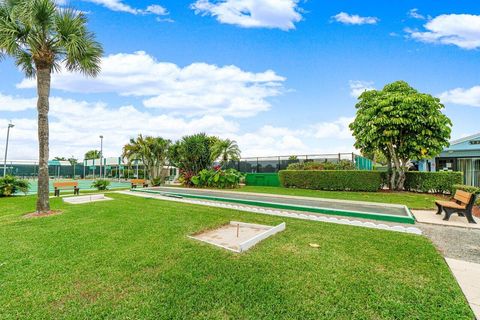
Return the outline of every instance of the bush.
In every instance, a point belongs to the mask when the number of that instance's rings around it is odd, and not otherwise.
[[[164,183],[165,179],[166,178],[162,177],[160,178],[155,178],[151,179],[151,183],[154,187],[162,185]]]
[[[428,193],[426,192],[439,193],[453,193],[453,186],[457,184],[461,184],[463,180],[463,176],[462,172],[421,172],[411,171],[406,173],[405,190],[416,192],[421,192]]]
[[[209,169],[205,169],[200,171],[198,175],[192,177],[191,180],[195,187],[209,187],[225,189],[226,188],[234,188],[238,187],[243,176],[243,174],[234,169],[220,170]]]
[[[290,187],[306,189],[326,190],[349,191],[376,191],[382,186],[382,176],[381,172],[375,171],[345,170],[283,170],[279,172],[280,183],[285,187]]]
[[[288,165],[287,170],[355,170],[355,164],[350,161],[346,160],[342,160],[338,162],[316,162],[312,161],[292,163]]]
[[[454,193],[458,190],[462,190],[476,195],[477,196],[476,205],[479,206],[480,206],[480,188],[478,187],[465,185],[455,184],[457,185],[453,185],[453,193]]]
[[[100,191],[107,190],[109,185],[110,185],[110,181],[101,179],[94,181],[91,186],[95,188]]]
[[[13,176],[8,175],[8,176],[0,178],[0,197],[6,197],[14,195],[17,191],[24,192],[22,193],[27,194],[29,189],[30,183],[26,180],[19,179]]]

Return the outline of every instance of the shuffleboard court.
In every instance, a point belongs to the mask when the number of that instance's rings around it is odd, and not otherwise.
[[[402,205],[386,204],[365,202],[303,197],[281,196],[270,194],[255,194],[240,192],[203,189],[193,189],[166,187],[156,187],[150,188],[133,190],[131,191],[154,193],[169,196],[209,200],[214,201],[229,202],[280,209],[284,209],[326,214],[330,214],[344,216],[413,224],[415,223],[415,219],[408,208]]]
[[[53,182],[74,182],[72,181],[78,182],[80,191],[95,190],[97,189],[91,186],[94,180],[71,180],[65,179],[63,180],[50,180],[49,185],[49,189],[52,194],[54,191]],[[131,183],[123,181],[111,181],[110,184],[109,189],[112,189],[129,188]],[[36,194],[38,189],[37,180],[29,180],[30,183],[29,194]],[[67,189],[64,191],[62,191],[62,194],[71,193]],[[73,187],[72,190],[73,192]]]

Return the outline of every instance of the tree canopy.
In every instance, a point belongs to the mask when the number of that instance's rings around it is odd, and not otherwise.
[[[354,122],[349,125],[356,140],[355,147],[363,153],[370,154],[381,151],[395,168],[390,180],[391,188],[402,190],[409,161],[431,158],[438,155],[449,143],[452,123],[448,117],[440,111],[444,108],[439,99],[428,94],[419,92],[403,81],[398,81],[387,85],[381,90],[372,90],[362,93],[356,106],[357,112]]]

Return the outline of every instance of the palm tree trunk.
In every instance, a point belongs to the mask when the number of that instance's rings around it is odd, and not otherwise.
[[[50,68],[41,68],[37,70],[37,87],[38,99],[37,103],[38,121],[39,158],[38,187],[36,209],[38,213],[46,213],[50,211],[49,196],[49,174],[48,170],[49,148],[49,124],[48,119],[49,105],[50,85],[51,79]]]

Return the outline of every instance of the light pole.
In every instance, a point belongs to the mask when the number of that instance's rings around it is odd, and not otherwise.
[[[102,179],[102,173],[103,157],[103,135],[100,135],[101,142],[100,159],[100,179]]]
[[[7,155],[8,151],[9,135],[10,129],[14,127],[15,126],[11,123],[8,124],[7,132],[6,145],[4,159],[4,166],[3,177],[7,176],[6,175],[6,171]]]

